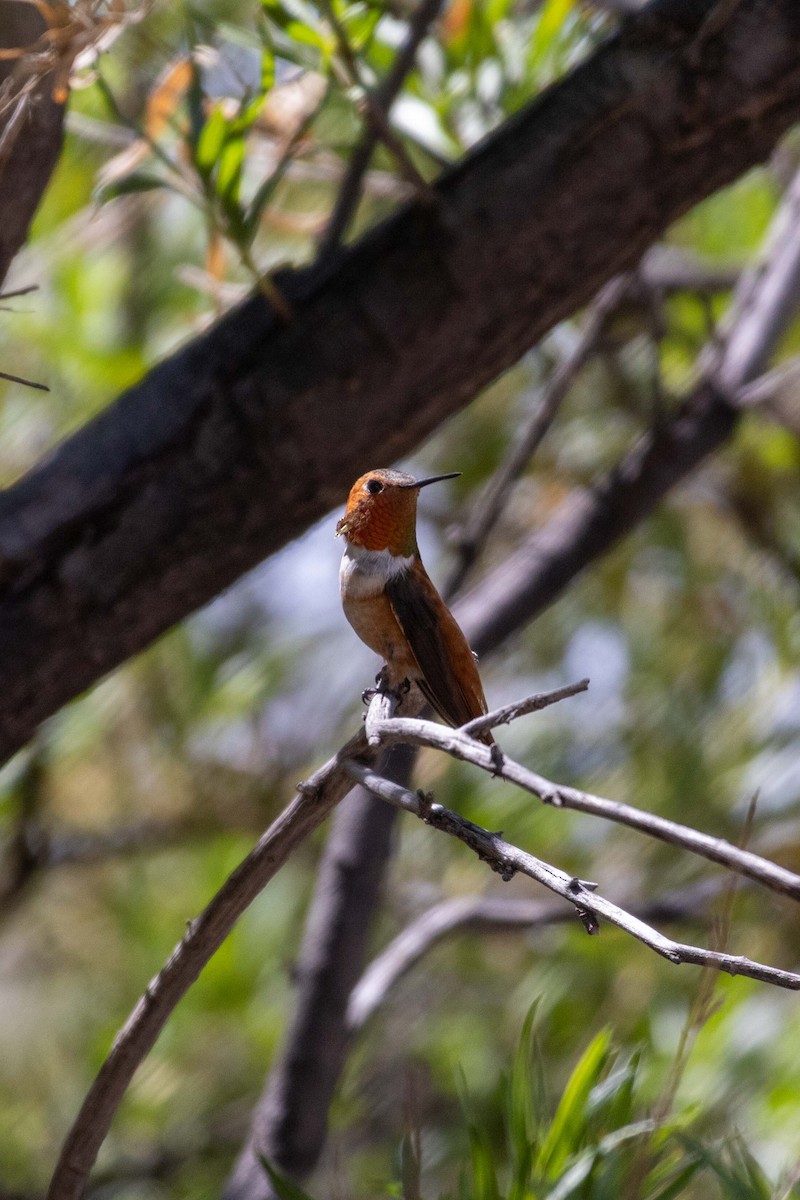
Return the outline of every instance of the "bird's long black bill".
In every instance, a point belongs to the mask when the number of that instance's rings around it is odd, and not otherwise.
[[[452,472],[445,474],[439,475],[416,481],[405,486],[411,488],[419,489],[439,481],[460,477],[462,472]]]

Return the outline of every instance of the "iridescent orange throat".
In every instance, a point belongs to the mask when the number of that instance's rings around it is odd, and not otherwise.
[[[415,533],[417,492],[412,490],[402,492],[384,493],[349,501],[346,513],[339,521],[336,528],[337,535],[342,535],[350,542],[371,551],[388,550],[392,555],[406,557],[417,554],[416,531]]]

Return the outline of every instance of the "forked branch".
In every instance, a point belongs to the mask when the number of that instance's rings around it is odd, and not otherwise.
[[[488,746],[474,740],[462,729],[450,729],[434,722],[413,718],[392,717],[381,722],[369,721],[372,744],[387,745],[400,742],[437,749],[514,784],[552,806],[582,812],[621,824],[716,863],[765,887],[800,901],[800,876],[762,856],[736,846],[729,842],[636,807],[551,781],[504,755],[499,758]],[[494,726],[507,719],[508,706],[480,719],[481,728],[488,721]],[[518,702],[520,712],[530,711],[529,705],[539,696]],[[565,694],[581,689],[581,685],[573,685],[572,689],[562,689]]]
[[[800,991],[800,975],[738,956],[678,942],[667,937],[638,917],[597,893],[596,885],[579,879],[506,841],[502,836],[478,826],[419,791],[414,792],[378,775],[371,766],[349,761],[342,765],[352,778],[376,796],[462,841],[506,881],[518,873],[525,874],[574,906],[588,933],[597,933],[603,917],[675,964],[692,963]],[[489,747],[474,741],[461,730],[449,730],[426,720],[393,717],[370,723],[373,738],[380,733],[385,745],[400,741],[437,748],[514,783],[552,804],[588,811],[625,824],[717,861],[736,872],[800,900],[800,877],[763,858],[670,821],[572,789],[553,784],[504,756],[501,763]],[[508,720],[507,709],[486,718],[498,725],[500,716]],[[519,711],[530,711],[530,700],[519,703]]]

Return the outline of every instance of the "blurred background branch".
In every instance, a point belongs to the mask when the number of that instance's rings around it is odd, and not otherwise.
[[[462,479],[421,501],[419,537],[434,579],[463,572],[457,532],[475,528],[464,617],[484,652],[481,667],[492,706],[591,674],[592,694],[503,731],[508,757],[581,797],[612,796],[652,827],[712,830],[726,855],[749,825],[743,797],[759,795],[757,850],[774,858],[778,878],[794,879],[800,866],[797,669],[798,446],[795,194],[799,8],[782,0],[690,4],[660,0],[640,14],[575,0],[330,3],[340,40],[316,0],[179,4],[81,0],[30,7],[48,26],[25,55],[0,49],[0,64],[69,112],[55,170],[2,299],[0,368],[51,387],[48,394],[0,378],[0,740],[6,757],[38,728],[35,742],[0,771],[3,981],[0,987],[0,1189],[42,1196],[57,1146],[129,1006],[187,923],[222,886],[288,796],[343,739],[376,668],[352,639],[336,603],[333,521],[310,530],[363,470],[410,453],[415,474],[462,470]],[[440,938],[412,975],[399,969],[356,1039],[350,1016],[364,964],[428,914],[494,910],[501,898],[474,857],[357,790],[335,813],[333,838],[307,837],[189,986],[216,943],[203,920],[123,1035],[80,1129],[96,1139],[130,1080],[91,1190],[212,1200],[225,1189],[278,1195],[282,1162],[324,1195],[550,1194],[578,1177],[585,1197],[790,1193],[799,1153],[796,1068],[784,1050],[799,1029],[791,997],[750,982],[679,972],[626,938],[588,939],[577,922]],[[659,925],[653,891],[675,897],[678,928],[703,920],[705,944],[793,968],[800,951],[793,901],[748,885],[714,899],[706,864],[623,827],[539,804],[427,749],[413,761],[414,778],[453,814],[613,891],[635,917]],[[437,206],[420,205],[357,100],[382,93],[394,146],[437,186]],[[278,330],[250,295],[254,278],[277,273],[298,320]],[[283,550],[187,621],[181,620],[277,547]],[[335,211],[344,212],[333,253],[317,255]],[[181,994],[182,1005],[131,1079],[130,1073]],[[279,1172],[270,1185],[256,1160],[264,1149]],[[522,877],[510,901],[534,906]],[[0,0],[0,26],[22,5]]]

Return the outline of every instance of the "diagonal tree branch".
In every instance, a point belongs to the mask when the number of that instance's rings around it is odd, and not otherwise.
[[[518,872],[527,875],[574,906],[590,933],[599,932],[599,918],[605,918],[674,964],[691,963],[755,979],[792,990],[800,990],[800,975],[738,956],[673,941],[630,912],[602,897],[595,888],[507,842],[498,834],[491,833],[417,792],[412,792],[380,776],[369,767],[355,763],[344,765],[352,777],[373,793],[394,806],[417,816],[428,824],[462,841],[506,881]]]
[[[492,895],[468,895],[442,901],[422,913],[399,932],[369,964],[351,994],[347,1010],[347,1022],[351,1035],[359,1032],[391,996],[398,982],[441,941],[456,934],[473,932],[489,934],[517,931],[527,934],[550,926],[574,923],[575,913],[560,903]],[[676,922],[685,921],[708,923],[708,918],[701,910],[703,905],[720,893],[730,882],[723,878],[703,881],[693,886],[671,892],[656,899],[624,905],[635,916],[644,921]]]
[[[380,734],[379,743],[385,746],[400,742],[442,750],[458,760],[468,762],[512,783],[554,807],[578,811],[626,826],[646,835],[716,863],[769,889],[800,901],[800,875],[743,848],[634,806],[600,797],[572,787],[555,783],[505,756],[499,759],[492,749],[476,741],[463,730],[453,730],[426,720],[393,717],[374,723],[373,728]],[[525,701],[516,707],[525,712]]]
[[[342,764],[349,753],[368,761],[373,755],[361,730],[346,746],[299,787],[295,797],[233,873],[200,916],[188,924],[187,931],[158,975],[152,980],[113,1045],[78,1114],[61,1151],[48,1191],[48,1200],[76,1200],[84,1194],[88,1176],[116,1110],[138,1065],[149,1052],[170,1014],[229,933],[239,916],[274,876],[299,843],[325,819],[353,785]]]
[[[460,590],[474,563],[496,525],[513,489],[549,430],[576,378],[596,350],[610,318],[631,290],[631,279],[626,275],[611,280],[594,299],[587,314],[583,328],[571,352],[552,373],[531,416],[500,466],[494,473],[483,494],[479,497],[462,529],[456,537],[458,559],[445,587],[445,595],[453,595]]]
[[[42,720],[302,530],[336,503],[368,461],[391,461],[408,451],[562,318],[587,301],[607,279],[634,264],[648,244],[685,209],[766,157],[779,137],[800,115],[800,10],[794,0],[747,0],[723,27],[694,42],[714,0],[658,0],[561,83],[511,120],[438,183],[439,207],[410,205],[326,266],[280,277],[279,284],[296,316],[288,327],[274,320],[261,297],[254,297],[150,374],[0,499],[0,759],[21,747]],[[695,425],[701,437],[692,464],[727,435],[731,416],[712,399]],[[658,495],[677,477],[654,458]]]
[[[0,285],[6,276],[12,260],[25,241],[32,219],[55,166],[62,147],[65,103],[53,99],[54,77],[52,72],[34,73],[26,58],[4,58],[0,53]],[[46,28],[45,20],[37,8],[26,0],[3,0],[0,24],[0,52],[36,45]]]
[[[584,494],[571,497],[543,530],[528,539],[467,596],[458,609],[459,618],[479,654],[493,648],[509,631],[516,630],[552,602],[578,573],[653,512],[665,495],[730,438],[741,412],[740,396],[745,396],[755,377],[765,370],[783,332],[795,314],[800,288],[800,177],[797,173],[773,221],[758,262],[739,279],[728,316],[717,338],[700,357],[700,379],[671,420],[659,423],[636,444],[618,466]]]
[[[382,141],[394,159],[402,178],[412,187],[423,202],[435,202],[436,194],[421,174],[409,154],[402,140],[394,131],[389,122],[385,102],[368,88],[363,79],[358,56],[349,41],[347,32],[337,17],[331,0],[322,0],[327,18],[333,29],[339,45],[339,51],[346,68],[350,83],[356,85],[363,94],[362,107],[368,127],[378,141]]]

